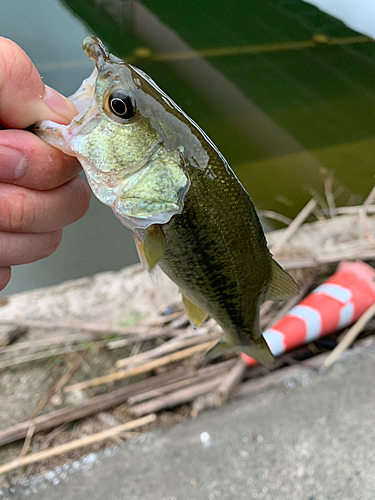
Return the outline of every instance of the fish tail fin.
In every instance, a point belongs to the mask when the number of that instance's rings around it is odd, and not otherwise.
[[[263,336],[260,336],[256,342],[251,343],[251,345],[240,345],[239,350],[254,359],[258,362],[267,365],[272,364],[276,361],[268,345]]]
[[[259,363],[268,365],[274,363],[275,359],[268,345],[263,336],[261,336],[255,340],[257,341],[252,341],[248,344],[233,344],[224,339],[220,341],[206,353],[206,360],[209,361],[224,354],[238,353],[242,352],[255,359]]]

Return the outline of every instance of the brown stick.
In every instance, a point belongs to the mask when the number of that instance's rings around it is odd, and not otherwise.
[[[11,325],[23,327],[45,329],[49,330],[51,329],[56,330],[61,329],[65,330],[90,332],[94,334],[105,335],[115,334],[118,335],[145,335],[151,332],[155,332],[157,329],[159,333],[161,328],[151,328],[148,326],[128,326],[130,327],[109,326],[86,323],[85,322],[74,324],[44,321],[10,320],[4,319],[0,319],[0,325]]]
[[[363,260],[367,260],[374,259],[375,255],[375,243],[370,243],[366,240],[359,240],[354,248],[350,246],[346,249],[341,249],[334,252],[320,252],[316,254],[311,258],[295,258],[292,260],[288,260],[280,258],[278,260],[279,264],[286,270],[295,269],[311,268],[323,264],[327,264],[339,262],[343,260],[352,260],[356,259]]]
[[[140,343],[148,340],[152,340],[156,338],[162,338],[166,337],[169,338],[181,334],[181,330],[166,327],[161,329],[149,329],[148,333],[134,335],[125,339],[118,340],[107,342],[106,347],[109,349],[114,349],[137,343]]]
[[[372,204],[372,203],[375,199],[375,186],[374,186],[365,200],[363,204],[363,207],[367,207]]]
[[[340,215],[348,215],[357,214],[360,209],[364,208],[367,214],[371,214],[370,215],[375,213],[375,206],[373,205],[366,205],[366,201],[363,205],[355,205],[339,207],[335,208],[335,216]],[[317,211],[317,214],[327,214],[327,209],[321,209]]]
[[[33,420],[40,415],[45,406],[48,401],[56,392],[60,391],[63,387],[69,380],[72,375],[77,369],[81,363],[82,359],[80,356],[77,356],[75,360],[58,381],[55,385],[50,388],[40,401],[37,407],[32,416],[31,420]]]
[[[0,466],[0,475],[8,473],[18,468],[34,463],[77,449],[99,442],[112,437],[122,432],[146,425],[156,420],[156,414],[152,414],[145,417],[125,423],[119,426],[96,433],[90,436],[72,441],[59,446],[23,457],[19,458]]]
[[[318,370],[324,367],[326,361],[331,353],[323,353],[292,366],[285,367],[275,371],[264,377],[247,381],[242,384],[236,390],[233,397],[240,397],[268,389],[272,387],[283,383],[290,378],[297,377],[302,373],[309,369]],[[357,341],[358,347],[374,345],[375,339],[370,337]]]
[[[285,230],[280,237],[280,239],[271,247],[272,253],[276,254],[287,241],[297,230],[303,223],[316,207],[317,203],[315,199],[311,199],[307,204],[301,211],[297,216]]]
[[[40,401],[38,405],[31,418],[30,423],[22,449],[18,458],[20,458],[26,455],[30,445],[31,440],[34,434],[35,428],[35,419],[38,417],[48,401],[51,397],[53,395],[61,389],[67,382],[72,374],[78,367],[82,358],[78,357],[75,361],[67,370],[61,378],[43,397]]]
[[[365,208],[364,206],[360,208],[359,213],[359,217],[363,230],[365,236],[368,241],[373,241],[374,239],[373,235],[371,233],[369,226],[369,221],[366,212]]]
[[[140,403],[153,398],[158,397],[163,395],[204,380],[215,377],[232,367],[235,360],[231,360],[220,363],[200,369],[196,375],[174,383],[165,385],[158,388],[129,397],[126,403],[130,406]]]
[[[222,404],[227,401],[232,393],[236,388],[242,381],[244,377],[246,371],[248,367],[245,361],[243,361],[241,355],[235,364],[228,374],[224,377],[222,381],[216,390],[216,394],[219,402]]]
[[[74,345],[61,348],[54,349],[49,352],[36,353],[34,354],[24,356],[20,356],[14,359],[6,361],[0,363],[0,370],[13,367],[18,366],[32,362],[41,361],[55,356],[59,356],[72,353],[85,351],[88,349],[87,345]],[[104,346],[104,343],[101,343],[100,347]],[[94,345],[99,346],[98,342]]]
[[[71,408],[64,408],[39,416],[34,420],[35,426],[35,433],[55,427],[67,422],[71,422],[104,410],[121,405],[132,395],[155,388],[174,381],[182,380],[189,376],[191,372],[180,367],[178,369],[138,382],[104,395],[94,397],[85,401],[79,406]],[[11,443],[25,437],[31,422],[29,420],[0,431],[0,446]]]
[[[260,392],[283,383],[288,379],[299,376],[299,375],[307,370],[319,370],[329,355],[329,353],[324,353],[319,355],[315,356],[297,364],[276,370],[263,377],[248,380],[238,386],[233,393],[233,398],[242,397],[254,393]],[[203,411],[220,404],[220,399],[209,393],[203,396],[202,400],[196,400],[197,404],[192,413],[195,416]],[[369,337],[357,342],[358,347],[374,345],[375,341],[374,337]]]
[[[332,171],[330,171],[324,182],[326,200],[329,208],[329,212],[331,219],[335,214],[336,207],[335,200],[335,196],[334,196],[332,188],[333,180],[334,175]]]
[[[46,339],[39,339],[27,341],[20,342],[15,344],[3,347],[0,347],[0,354],[12,352],[17,352],[23,350],[28,350],[32,351],[36,350],[50,347],[53,345],[55,346],[62,345],[66,346],[78,341],[78,342],[83,341],[83,342],[92,340],[92,336],[88,334],[68,334],[63,336],[49,337]]]
[[[175,338],[161,346],[159,346],[146,352],[133,356],[118,360],[115,364],[116,369],[131,365],[135,366],[149,359],[152,359],[159,356],[177,351],[181,349],[206,342],[210,340],[220,339],[221,335],[214,335],[210,334],[204,335],[198,335],[193,332],[191,337],[185,333],[179,338]]]
[[[19,459],[26,455],[28,451],[30,444],[32,438],[34,434],[35,426],[33,422],[31,422],[28,430],[26,436],[25,440],[19,455],[18,458]]]
[[[183,315],[185,311],[181,309],[176,311],[175,311],[170,314],[166,315],[160,315],[152,318],[147,318],[146,320],[142,321],[142,325],[147,326],[163,326],[182,316]]]
[[[259,392],[270,388],[277,385],[281,385],[283,383],[288,379],[292,378],[309,369],[311,365],[305,365],[303,362],[299,365],[295,365],[286,367],[271,373],[269,375],[255,379],[256,380],[252,379],[243,383],[242,385],[237,388],[233,395],[234,398],[244,396],[250,394]]]
[[[292,221],[293,220],[283,215],[273,211],[267,210],[258,210],[258,215],[265,218],[272,219],[276,220],[288,226]]]
[[[129,410],[132,415],[138,417],[150,413],[150,410],[155,412],[187,403],[193,400],[197,397],[213,390],[221,383],[223,377],[218,377],[174,392],[131,407]]]
[[[87,345],[75,345],[69,346],[69,345],[61,348],[57,348],[53,351],[46,353],[37,353],[17,358],[12,360],[8,360],[0,363],[0,370],[36,361],[39,361],[50,358],[48,357],[63,355],[75,352],[81,352],[87,350]],[[171,330],[166,328],[164,329],[157,329],[157,331],[153,330],[146,334],[133,336],[118,342],[122,342],[120,347],[160,337],[170,337],[182,333],[178,330]],[[106,342],[102,341],[96,341],[94,345],[99,348],[106,346]]]
[[[128,377],[148,372],[160,367],[194,356],[195,354],[209,349],[214,343],[210,341],[163,357],[149,362],[139,366],[100,377],[73,384],[64,388],[64,392],[71,392],[71,391],[84,389],[90,387],[94,387],[114,381],[121,380]]]
[[[362,331],[375,314],[375,302],[371,307],[367,309],[354,325],[353,325],[335,348],[329,355],[325,361],[323,367],[327,368],[333,364],[337,359],[354,341],[357,337]]]

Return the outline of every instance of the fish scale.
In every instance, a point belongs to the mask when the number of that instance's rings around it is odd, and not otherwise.
[[[235,339],[239,332],[254,331],[258,313],[258,302],[263,300],[271,278],[270,268],[271,263],[263,232],[254,230],[260,227],[258,217],[248,196],[236,178],[214,161],[211,168],[216,176],[213,180],[199,170],[188,168],[190,179],[198,189],[189,191],[185,199],[183,213],[175,217],[163,231],[166,238],[166,252],[160,262],[160,268],[221,325],[230,340]],[[259,297],[259,290],[263,291],[263,297]]]

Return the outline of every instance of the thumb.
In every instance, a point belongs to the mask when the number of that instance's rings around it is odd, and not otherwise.
[[[0,37],[0,123],[7,128],[26,128],[38,121],[49,120],[64,124],[68,124],[77,113],[75,106],[66,98],[53,89],[44,85],[38,71],[24,51],[16,44],[10,40]]]

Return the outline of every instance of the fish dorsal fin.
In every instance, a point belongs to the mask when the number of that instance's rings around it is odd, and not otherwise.
[[[191,323],[195,326],[200,326],[206,318],[208,314],[189,298],[185,294],[182,290],[181,292],[182,298],[186,313]]]
[[[286,300],[291,298],[298,294],[298,286],[290,275],[282,269],[280,265],[273,259],[271,261],[272,266],[271,273],[272,277],[268,292],[267,298],[268,300],[277,301]]]
[[[143,242],[136,233],[133,233],[138,254],[142,264],[145,269],[150,272],[152,271],[158,262],[163,257],[165,250],[165,239],[164,234],[160,226],[155,224],[156,225],[149,226],[144,232],[144,237]]]

